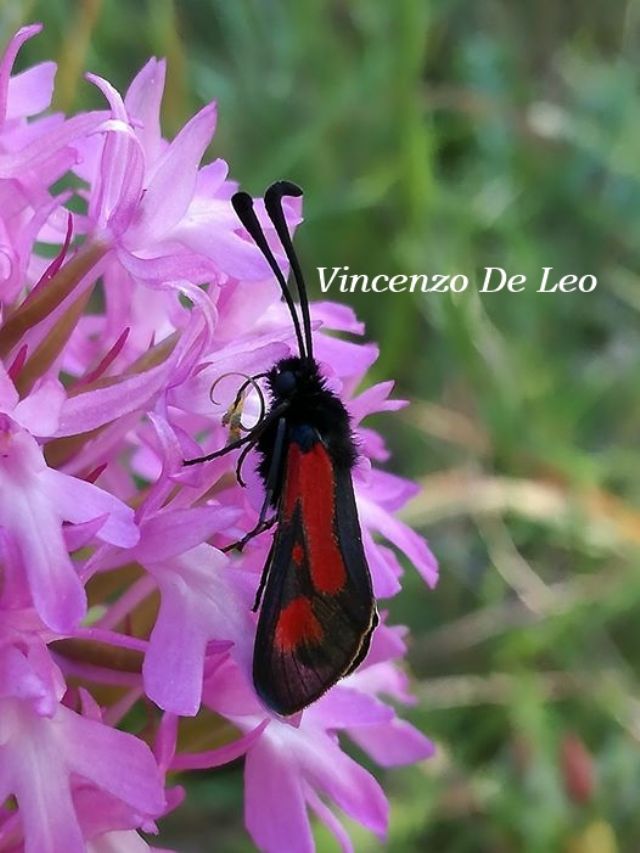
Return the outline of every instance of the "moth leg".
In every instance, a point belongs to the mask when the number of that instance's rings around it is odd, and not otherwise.
[[[242,469],[245,460],[248,454],[257,444],[257,440],[247,444],[239,456],[236,464],[236,468],[235,472],[237,481],[240,486],[244,488],[246,484],[242,476]]]
[[[252,435],[247,435],[243,437],[235,440],[219,450],[206,455],[185,460],[183,460],[183,465],[187,466],[205,462],[221,457],[247,443],[252,440]]]
[[[265,495],[256,525],[239,541],[222,549],[225,552],[234,549],[241,550],[253,538],[273,526],[277,520],[277,514],[267,521],[267,515],[269,511],[277,482],[281,464],[286,434],[286,422],[284,418],[280,418],[278,422],[274,444],[273,452],[265,485]],[[246,451],[242,452],[241,459],[245,456]]]
[[[187,466],[212,460],[221,457],[238,448],[249,443],[255,443],[255,441],[271,424],[275,420],[279,419],[288,407],[289,403],[285,402],[277,406],[269,413],[246,435],[231,442],[222,448],[209,454],[199,457],[183,460],[183,465]]]
[[[275,525],[277,521],[277,515],[273,515],[270,519],[259,522],[254,528],[238,541],[226,546],[221,549],[224,553],[234,550],[242,551],[245,546],[249,541]]]

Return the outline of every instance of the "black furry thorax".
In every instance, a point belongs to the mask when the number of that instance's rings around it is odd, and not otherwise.
[[[291,437],[302,428],[314,430],[326,446],[335,464],[340,467],[351,468],[355,462],[357,454],[351,431],[349,415],[343,403],[335,393],[327,388],[316,361],[305,357],[293,356],[281,360],[269,371],[267,379],[272,409],[280,405],[286,406],[283,415]],[[271,436],[261,443],[260,449],[268,454]]]

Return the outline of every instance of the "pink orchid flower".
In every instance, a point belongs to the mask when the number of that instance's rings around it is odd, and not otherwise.
[[[140,833],[156,832],[163,816],[180,805],[185,793],[172,779],[183,770],[215,767],[244,756],[246,828],[259,850],[313,851],[312,814],[329,827],[344,852],[353,849],[342,814],[384,839],[388,818],[388,802],[376,777],[342,749],[349,739],[383,768],[423,760],[434,752],[430,740],[399,717],[394,707],[414,701],[398,661],[406,654],[402,630],[381,623],[361,666],[306,710],[286,720],[273,714],[257,699],[250,675],[257,616],[250,610],[271,542],[268,532],[257,537],[238,555],[225,550],[254,526],[264,495],[253,453],[243,461],[244,489],[237,480],[238,451],[199,466],[185,467],[182,460],[223,447],[232,435],[259,420],[265,405],[259,379],[248,383],[239,411],[231,411],[239,386],[296,350],[293,331],[276,281],[231,208],[230,197],[236,186],[224,161],[202,162],[218,118],[214,102],[205,105],[171,141],[161,135],[160,112],[166,69],[163,60],[150,59],[122,97],[104,78],[87,75],[106,99],[106,110],[67,117],[48,113],[56,67],[47,62],[14,76],[13,63],[23,43],[42,29],[34,24],[13,35],[0,63],[0,850],[39,853],[151,850]],[[319,301],[310,311],[316,355],[326,381],[348,405],[360,456],[353,480],[365,547],[378,599],[397,594],[402,578],[400,552],[431,588],[437,580],[437,564],[424,539],[397,518],[397,511],[417,492],[413,484],[377,467],[390,458],[382,437],[366,425],[367,415],[398,410],[390,382],[358,390],[379,353],[350,308]],[[227,746],[195,752],[177,733],[196,714],[206,715],[213,736],[232,725],[239,734]],[[147,716],[147,724],[136,736],[122,728],[133,708]],[[82,188],[56,194],[51,187],[69,172],[82,179]],[[254,208],[280,261],[278,244],[260,198]],[[286,203],[285,216],[292,230],[301,220],[300,203]],[[99,707],[95,685],[109,685],[117,696]],[[73,192],[81,196],[86,214],[69,214]],[[38,253],[42,242],[55,248],[54,262]]]

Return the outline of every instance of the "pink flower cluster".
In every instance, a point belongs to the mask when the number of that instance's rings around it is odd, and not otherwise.
[[[262,489],[248,459],[246,490],[233,476],[237,453],[187,469],[181,460],[221,447],[230,439],[227,413],[243,376],[261,372],[294,349],[293,330],[268,267],[237,220],[228,199],[235,189],[222,160],[200,165],[217,123],[214,103],[202,108],[170,143],[162,137],[159,118],[166,65],[153,58],[140,70],[123,98],[104,78],[86,75],[104,96],[105,109],[68,118],[49,113],[56,65],[47,62],[12,75],[19,47],[41,29],[33,24],[13,36],[0,63],[0,817],[0,850],[39,853],[149,849],[138,831],[156,832],[156,821],[179,804],[184,791],[166,784],[179,771],[214,767],[245,755],[245,823],[257,847],[266,851],[313,851],[310,811],[332,830],[344,851],[353,849],[334,807],[383,838],[387,823],[387,801],[375,778],[341,750],[341,732],[383,767],[426,759],[433,747],[382,699],[411,702],[400,661],[405,650],[403,629],[380,625],[364,664],[296,719],[279,719],[258,702],[249,676],[256,619],[250,608],[269,545],[270,534],[257,537],[240,556],[221,551],[254,525]],[[380,436],[359,424],[369,413],[397,410],[389,382],[355,393],[377,353],[375,346],[332,335],[334,331],[360,336],[363,329],[346,307],[321,302],[312,306],[317,359],[349,408],[362,453],[354,480],[365,546],[378,598],[395,595],[402,571],[392,546],[404,553],[430,586],[436,582],[437,567],[424,541],[393,515],[415,491],[413,485],[371,466],[388,458]],[[201,710],[213,727],[238,732],[230,744],[201,752],[177,750],[178,727]],[[148,722],[136,736],[125,719],[135,706]],[[290,202],[286,212],[292,225],[300,220],[300,207]],[[257,403],[250,394],[241,417],[250,418]],[[269,227],[260,200],[255,209]]]

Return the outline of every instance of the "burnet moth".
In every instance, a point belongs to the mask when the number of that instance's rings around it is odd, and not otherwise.
[[[351,475],[357,456],[348,414],[340,398],[327,388],[313,354],[313,341],[308,299],[303,275],[291,241],[282,206],[282,197],[303,195],[301,189],[291,182],[279,181],[268,188],[263,201],[291,267],[299,295],[301,323],[291,292],[255,214],[251,197],[242,191],[234,195],[231,202],[241,222],[266,259],[279,284],[293,322],[299,354],[279,361],[267,373],[247,379],[236,398],[235,408],[250,384],[260,392],[257,379],[266,379],[270,404],[253,429],[217,452],[184,462],[190,464],[207,461],[243,446],[236,472],[241,483],[241,466],[250,449],[257,449],[260,459],[258,470],[266,491],[257,526],[233,547],[243,547],[249,539],[277,524],[253,609],[260,609],[253,658],[253,681],[261,701],[283,717],[305,708],[361,663],[368,650],[372,634],[378,621],[370,576],[362,542]]]

